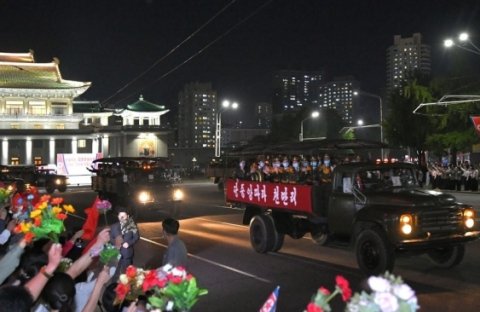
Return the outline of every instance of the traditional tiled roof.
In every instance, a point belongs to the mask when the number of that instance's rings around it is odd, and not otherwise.
[[[16,62],[4,62],[0,61],[0,88],[11,88],[34,89],[65,89],[80,88],[90,86],[91,82],[82,82],[66,80],[62,79],[58,65],[58,60],[54,59],[53,63],[38,63]]]
[[[31,50],[27,53],[6,53],[0,52],[0,62],[16,62],[29,63],[33,63],[34,61],[33,51]]]
[[[142,95],[141,95],[138,101],[134,102],[133,104],[127,105],[127,110],[139,112],[156,112],[165,111],[165,106],[155,104],[144,100]]]

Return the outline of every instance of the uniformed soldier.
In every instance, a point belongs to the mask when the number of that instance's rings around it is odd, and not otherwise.
[[[276,156],[273,160],[272,166],[270,169],[270,180],[275,183],[280,183],[281,179],[282,174],[283,176],[283,171],[284,171],[281,165],[280,159],[277,157]]]
[[[293,168],[294,167],[290,166],[290,162],[287,156],[284,156],[282,164],[283,170],[284,170],[282,175],[281,178],[281,183],[289,183],[290,174],[293,172]]]
[[[313,185],[317,185],[319,184],[318,165],[318,159],[316,156],[312,156],[310,160],[310,165],[311,166],[307,167],[307,174],[306,181],[307,179],[307,184]]]
[[[331,183],[332,181],[332,175],[333,177],[332,171],[329,154],[328,156],[326,153],[323,159],[323,164],[319,169],[319,177],[321,182],[324,183]]]
[[[258,167],[257,171],[260,173],[262,181],[268,181],[270,177],[270,170],[269,166],[265,161],[263,155],[260,155],[257,160]]]
[[[300,166],[299,158],[295,156],[292,159],[292,167],[289,173],[288,179],[288,183],[292,184],[296,184],[302,181],[300,181],[300,180],[302,173]]]

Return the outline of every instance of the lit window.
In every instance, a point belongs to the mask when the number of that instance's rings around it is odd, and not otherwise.
[[[57,130],[61,130],[65,129],[65,125],[63,124],[57,124],[56,127]]]
[[[11,160],[11,165],[19,165],[19,158],[17,157],[12,157]]]
[[[34,129],[43,129],[43,125],[41,124],[35,124],[34,127]]]
[[[18,124],[11,124],[11,129],[20,129],[20,125]]]
[[[86,140],[84,139],[80,139],[82,140],[78,140],[77,143],[77,147],[80,148],[86,148]]]
[[[42,165],[42,158],[40,157],[34,157],[34,164],[37,165]]]

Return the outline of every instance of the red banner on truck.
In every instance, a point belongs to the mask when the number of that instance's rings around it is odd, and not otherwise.
[[[248,203],[260,206],[269,207],[283,208],[291,210],[295,210],[308,213],[312,213],[311,187],[310,186],[290,184],[283,184],[263,182],[259,182],[240,180],[226,180],[226,195],[227,201],[235,202]]]

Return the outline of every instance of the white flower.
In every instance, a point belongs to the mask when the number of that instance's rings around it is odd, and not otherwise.
[[[174,302],[172,301],[168,301],[168,302],[165,309],[167,310],[165,311],[172,311],[174,306]]]
[[[401,299],[406,301],[410,299],[415,296],[415,292],[406,284],[403,284],[399,285],[395,285],[393,288],[393,293]]]
[[[165,272],[169,272],[173,267],[172,265],[168,264],[164,266],[163,265],[162,270]]]
[[[398,310],[399,306],[399,304],[397,298],[392,294],[388,292],[380,292],[375,294],[374,301],[380,308],[382,312],[394,312]]]
[[[126,274],[121,274],[119,277],[119,281],[123,284],[125,285],[128,284],[128,278]]]
[[[371,276],[368,280],[368,283],[370,287],[373,291],[380,292],[384,292],[389,291],[391,286],[389,281],[387,279],[380,277]]]
[[[172,271],[171,271],[174,276],[176,276],[184,278],[186,277],[186,271],[182,269],[174,268],[173,267]]]

